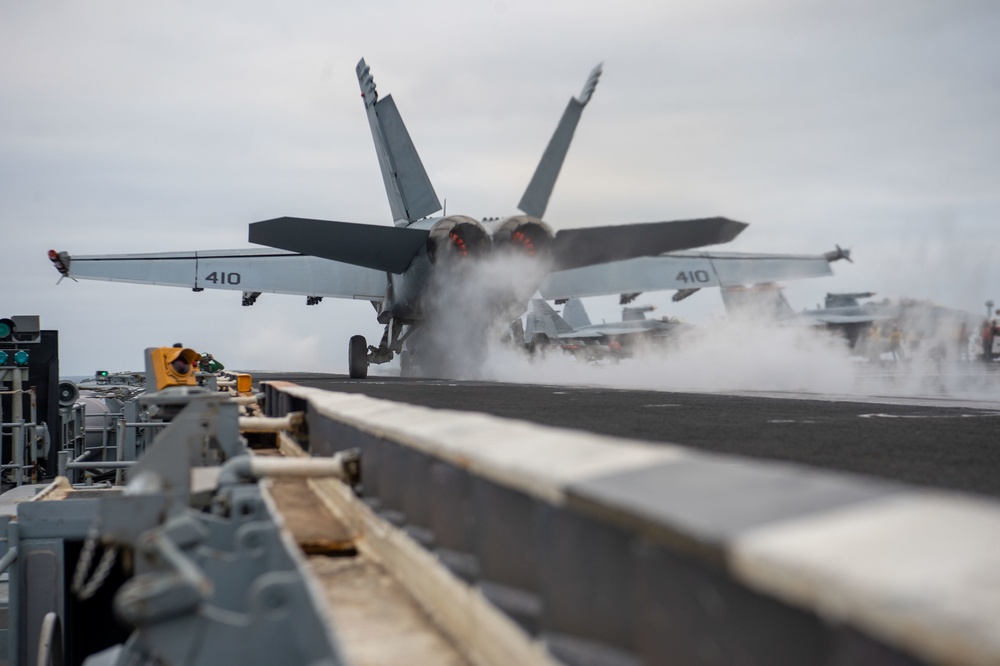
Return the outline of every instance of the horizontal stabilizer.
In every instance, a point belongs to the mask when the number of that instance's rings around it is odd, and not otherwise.
[[[255,249],[133,254],[72,256],[67,253],[58,253],[66,269],[68,278],[157,285],[197,289],[213,289],[371,300],[379,300],[384,296],[387,280],[384,272],[305,255],[253,248]]]
[[[748,224],[721,217],[702,219],[569,229],[560,231],[555,236],[553,250],[554,264],[558,271],[648,256],[653,256],[673,251],[729,242],[745,229]]]
[[[284,217],[249,224],[249,241],[253,243],[391,273],[402,273],[425,243],[429,232],[424,230],[288,217]]]

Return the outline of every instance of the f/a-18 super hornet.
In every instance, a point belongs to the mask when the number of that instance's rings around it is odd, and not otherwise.
[[[743,287],[723,287],[722,292],[723,301],[730,318],[751,319],[788,326],[804,326],[830,329],[841,334],[853,348],[869,327],[895,318],[899,313],[894,309],[873,307],[859,304],[859,299],[874,297],[874,292],[826,294],[825,307],[812,310],[795,311],[788,302],[780,285],[771,282]]]
[[[912,350],[914,340],[923,341],[924,350],[932,359],[936,353],[943,357],[955,346],[951,344],[961,330],[974,331],[980,317],[975,314],[941,306],[923,300],[905,299],[860,302],[874,296],[875,292],[845,293],[827,293],[824,302],[824,307],[795,312],[785,298],[780,286],[771,283],[742,287],[727,287],[722,290],[723,301],[730,317],[756,320],[783,326],[800,326],[826,329],[842,336],[850,348],[874,357],[887,348],[889,335],[894,328],[909,338]]]
[[[350,377],[365,378],[370,363],[386,363],[399,353],[404,371],[414,364],[424,365],[436,341],[441,357],[481,345],[476,332],[447,335],[455,326],[482,330],[489,320],[518,318],[544,279],[591,266],[610,265],[733,240],[747,225],[724,217],[553,230],[542,218],[583,109],[590,100],[602,71],[600,65],[591,72],[580,95],[571,99],[517,207],[521,213],[506,217],[477,219],[464,215],[435,215],[443,209],[391,95],[380,98],[368,66],[363,58],[355,68],[395,226],[284,217],[249,224],[249,241],[268,248],[120,255],[75,256],[50,250],[49,257],[63,275],[68,277],[210,289],[243,291],[243,305],[251,305],[262,292],[306,295],[309,305],[327,297],[370,300],[385,331],[379,344],[370,346],[363,336],[353,336],[348,344]],[[644,291],[652,287],[647,274],[624,266],[604,294]],[[595,294],[593,284],[577,285],[586,293],[575,293],[572,278],[558,283],[560,297]],[[465,287],[475,284],[487,286],[478,292]],[[692,272],[695,287],[702,273]],[[472,309],[486,314],[470,318]]]
[[[637,341],[668,337],[689,329],[690,325],[667,319],[647,319],[645,313],[653,310],[655,306],[627,306],[622,309],[622,321],[593,324],[581,300],[573,297],[566,302],[561,317],[545,300],[535,298],[531,300],[524,324],[524,343],[530,350],[565,341],[580,342],[584,344],[593,343],[605,346],[612,342],[617,342],[619,346],[627,346]]]

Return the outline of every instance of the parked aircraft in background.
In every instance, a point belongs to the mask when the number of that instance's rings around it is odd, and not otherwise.
[[[641,341],[649,341],[677,334],[692,327],[677,321],[666,319],[646,319],[645,313],[652,310],[654,306],[624,307],[622,321],[592,324],[580,299],[570,299],[565,303],[562,316],[542,299],[532,299],[525,317],[523,340],[528,349],[533,351],[550,345],[571,342],[583,345],[601,345],[606,352],[609,344],[615,348],[627,348]]]
[[[748,318],[787,325],[822,327],[835,330],[842,333],[852,347],[872,324],[892,319],[893,314],[868,310],[859,305],[858,299],[867,298],[875,294],[871,292],[848,294],[828,294],[825,308],[795,312],[783,294],[782,287],[772,282],[743,287],[726,287],[721,290],[724,305],[730,318]]]
[[[447,306],[462,313],[462,323],[467,326],[473,309],[510,321],[524,312],[535,290],[561,298],[597,294],[631,294],[652,289],[675,288],[678,282],[691,289],[727,282],[718,276],[721,255],[657,257],[664,253],[729,242],[748,225],[722,217],[568,229],[555,232],[542,219],[577,125],[602,73],[600,65],[592,71],[580,95],[571,99],[518,206],[522,214],[478,220],[464,215],[434,216],[442,208],[392,97],[379,98],[370,70],[362,58],[356,70],[394,223],[393,227],[288,217],[249,224],[249,241],[269,248],[143,254],[76,256],[50,250],[49,257],[64,277],[102,280],[241,291],[244,305],[251,305],[264,292],[306,295],[308,305],[327,297],[371,300],[384,333],[378,346],[369,346],[363,336],[353,336],[349,343],[349,370],[352,378],[366,377],[369,364],[387,362],[400,353],[403,366],[432,365],[435,346],[438,358],[448,360],[467,347],[480,345],[475,335],[447,336],[454,318],[431,307],[436,294],[448,292]],[[500,257],[520,261],[517,268],[491,280],[502,287],[483,294],[465,289],[484,262]],[[799,270],[830,272],[827,261],[812,257],[799,264]],[[743,266],[767,267],[769,259],[742,257]],[[646,258],[658,266],[667,261],[669,277],[636,260]],[[437,322],[437,335],[412,333]],[[490,322],[475,322],[484,333]],[[577,273],[600,268],[604,273]],[[595,274],[607,284],[595,283]]]
[[[901,343],[915,350],[923,346],[928,356],[940,357],[946,354],[941,349],[959,348],[962,343],[958,336],[961,330],[966,330],[966,338],[975,331],[980,318],[975,314],[940,306],[923,300],[907,299],[860,302],[875,296],[875,292],[843,293],[827,293],[822,308],[794,311],[785,299],[780,286],[770,283],[743,287],[722,288],[723,301],[730,318],[748,317],[784,325],[820,327],[840,333],[852,348],[866,355],[877,357],[887,347],[895,330]]]

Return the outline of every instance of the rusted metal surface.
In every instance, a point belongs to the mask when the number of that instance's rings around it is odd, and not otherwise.
[[[274,478],[270,480],[272,497],[285,520],[285,524],[302,550],[308,555],[352,555],[356,553],[357,529],[335,515],[316,496],[314,492],[304,479],[294,478]]]

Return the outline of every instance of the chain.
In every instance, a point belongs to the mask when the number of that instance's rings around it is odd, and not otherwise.
[[[99,519],[95,519],[89,530],[78,560],[74,574],[71,590],[81,601],[88,599],[93,596],[105,581],[110,573],[115,561],[117,553],[117,546],[109,546],[104,552],[101,559],[90,580],[85,580],[95,554],[100,535]]]

